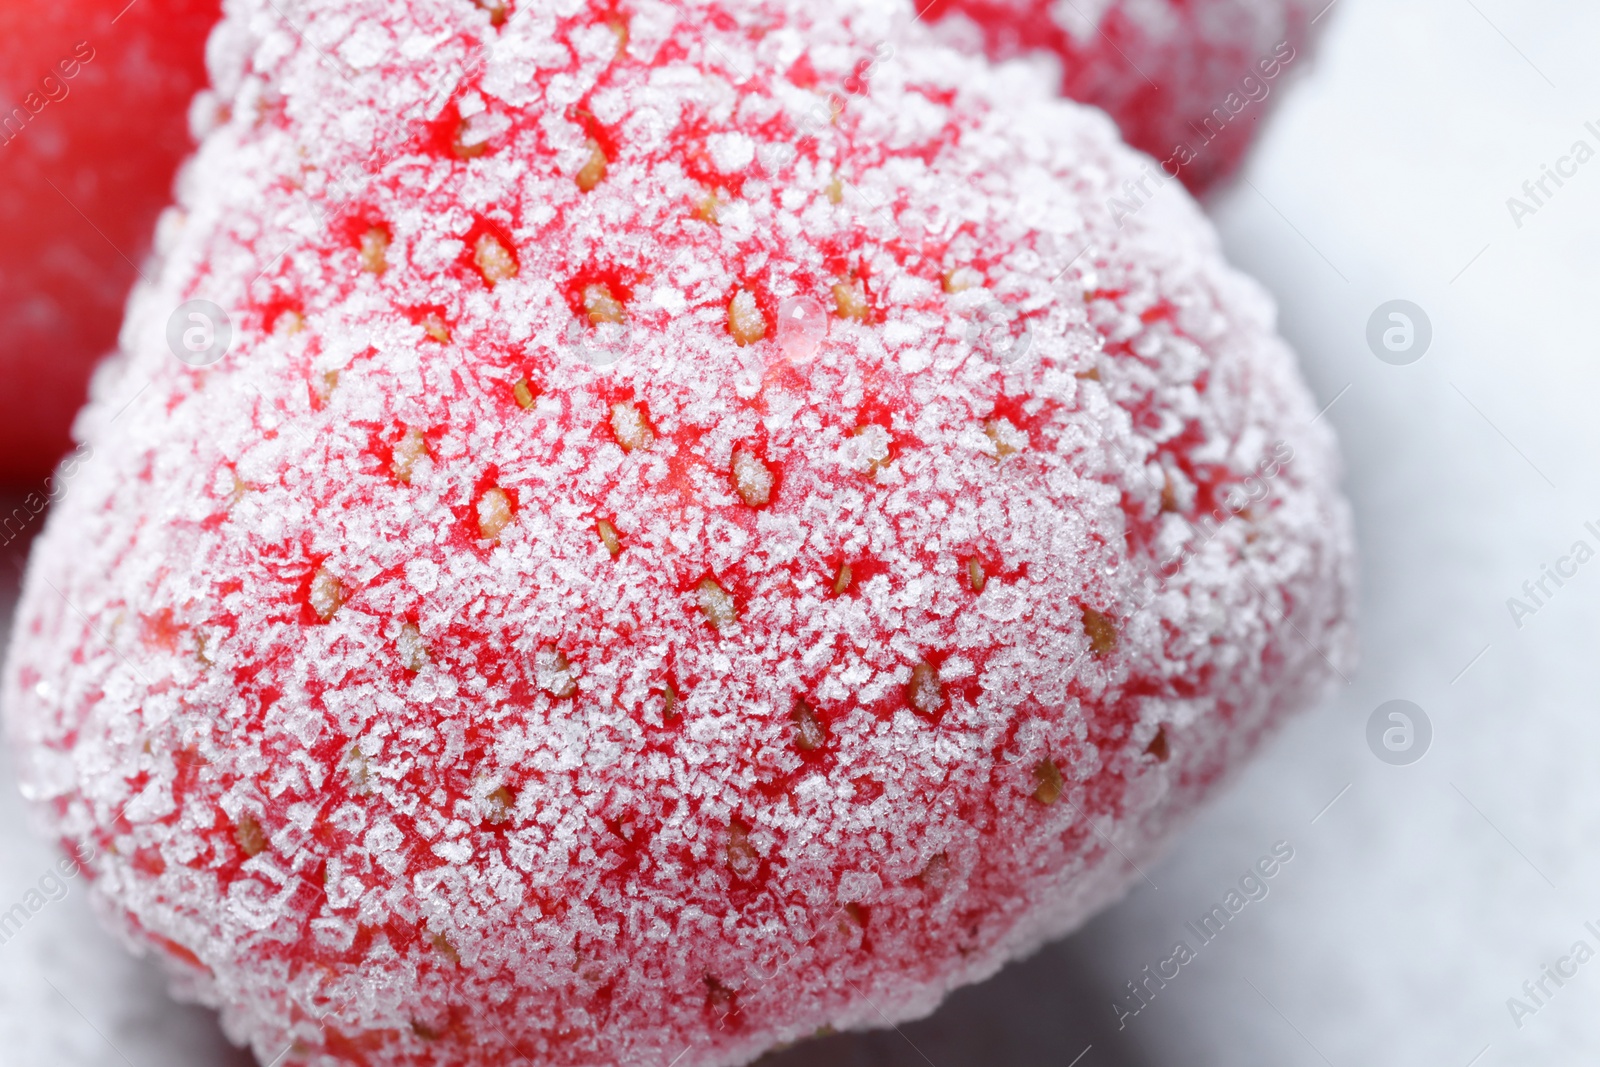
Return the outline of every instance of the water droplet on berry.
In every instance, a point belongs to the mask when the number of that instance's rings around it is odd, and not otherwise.
[[[821,303],[809,297],[802,296],[785,299],[780,305],[778,319],[778,340],[782,358],[789,363],[804,363],[813,359],[828,333],[828,315]]]

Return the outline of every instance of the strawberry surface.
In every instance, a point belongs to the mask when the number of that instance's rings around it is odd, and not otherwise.
[[[1222,262],[1211,226],[1177,189],[1124,218],[1108,202],[1146,167],[1099,112],[1057,100],[1035,66],[989,64],[945,47],[897,4],[759,2],[301,5],[233,0],[211,47],[218,108],[109,365],[78,428],[93,450],[35,548],[4,681],[7,719],[29,795],[55,834],[85,860],[106,916],[168,965],[176,991],[212,1004],[266,1064],[733,1064],[822,1029],[877,1026],[930,1011],[945,994],[1071,928],[1117,894],[1208,791],[1350,660],[1351,544],[1331,436],[1315,414],[1262,291]]]

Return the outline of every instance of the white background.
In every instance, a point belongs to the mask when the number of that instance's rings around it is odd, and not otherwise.
[[[1038,1065],[1086,1067],[1211,1064],[1233,1067],[1563,1065],[1600,1058],[1600,958],[1589,963],[1518,1029],[1505,1002],[1581,937],[1600,905],[1600,558],[1588,564],[1518,630],[1504,602],[1572,545],[1600,515],[1600,287],[1600,158],[1590,163],[1519,229],[1505,202],[1581,137],[1600,148],[1584,121],[1600,121],[1600,6],[1508,0],[1337,0],[1318,57],[1275,91],[1280,102],[1244,180],[1211,204],[1234,260],[1278,295],[1283,326],[1344,443],[1362,550],[1363,667],[1326,706],[1294,723],[1218,800],[1128,898],[1076,936],[956,997],[932,1018],[890,1033],[829,1038],[775,1057],[780,1065]],[[206,1013],[169,1004],[152,972],[125,956],[91,919],[81,879],[0,949],[0,1064],[242,1066]],[[1118,1032],[1112,1000],[1279,839],[1292,842],[1296,858],[1156,1000]],[[1431,751],[1412,767],[1387,767],[1367,750],[1364,724],[1375,707],[1397,697],[1418,703],[1435,728]],[[0,782],[0,911],[38,882],[56,855],[27,834],[16,790]],[[1365,346],[1366,320],[1381,302],[1414,300],[1433,321],[1433,347],[1412,366],[1381,364]],[[20,559],[6,559],[4,602],[12,600]]]

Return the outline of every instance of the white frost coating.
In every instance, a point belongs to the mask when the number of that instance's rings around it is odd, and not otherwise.
[[[755,159],[755,143],[747,134],[737,133],[714,134],[707,140],[712,157],[719,171],[725,174],[732,174],[742,170]]]
[[[1102,205],[1141,166],[1098,113],[1048,100],[1033,72],[970,60],[930,44],[899,7],[639,4],[623,38],[602,18],[530,5],[497,30],[468,2],[294,8],[237,0],[213,49],[232,114],[204,143],[184,185],[185,226],[165,230],[159,274],[131,303],[122,358],[79,423],[97,454],[51,519],[32,563],[4,692],[30,795],[62,838],[96,843],[96,893],[129,934],[152,944],[266,1061],[297,1042],[296,1063],[338,1064],[338,1040],[363,1040],[381,1064],[624,1063],[732,1064],[816,1030],[905,1019],[1077,923],[1121,888],[1129,871],[1083,816],[1136,861],[1148,856],[1216,780],[1349,659],[1349,539],[1331,451],[1258,289],[1222,264],[1210,229],[1187,199],[1164,195],[1119,228]],[[232,310],[237,340],[216,366],[190,369],[166,349],[166,318],[194,296]],[[591,91],[666,126],[639,143],[611,139],[598,177],[581,103]],[[771,314],[797,294],[833,313],[825,339],[803,367],[784,363]],[[800,117],[891,36],[895,57],[812,139]],[[402,44],[372,71],[340,71],[325,59],[366,20]],[[487,141],[461,135],[445,93],[465,69],[480,100]],[[755,152],[736,182],[716,165],[714,137],[749,137]],[[738,292],[753,300],[767,334],[741,346],[728,331]],[[605,329],[623,358],[605,363],[582,340]],[[1241,502],[1220,520],[1190,510],[1200,498]],[[386,242],[382,272],[361,256],[375,227]],[[1190,555],[1164,591],[1154,575],[1180,549]],[[1157,540],[1179,515],[1201,532]]]

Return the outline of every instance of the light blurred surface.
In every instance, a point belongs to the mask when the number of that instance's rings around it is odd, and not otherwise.
[[[1600,151],[1600,83],[1600,7],[1504,0],[1336,0],[1321,53],[1288,91],[1244,180],[1213,205],[1233,259],[1278,295],[1284,327],[1344,443],[1362,547],[1363,668],[1325,707],[1291,725],[1188,833],[1127,899],[1077,935],[953,998],[935,1017],[896,1031],[829,1038],[771,1057],[773,1065],[1120,1065],[1566,1065],[1600,1058],[1600,959],[1587,963],[1516,1026],[1506,1002],[1582,938],[1598,953],[1600,842],[1600,656],[1592,651],[1600,613],[1600,558],[1587,564],[1517,628],[1505,603],[1581,538],[1600,552],[1600,500],[1596,284],[1600,281],[1600,157],[1583,167],[1518,229],[1505,202],[1582,139]],[[234,1065],[248,1060],[227,1048],[206,1012],[169,1005],[153,972],[128,958],[92,920],[81,877],[0,947],[0,1062],[22,1064]],[[1278,840],[1296,849],[1262,901],[1251,904],[1122,1030],[1112,1003]],[[21,800],[0,782],[0,912],[22,898],[57,858],[26,831]],[[1420,304],[1434,326],[1430,351],[1409,367],[1380,363],[1364,339],[1372,311],[1396,297]],[[1413,700],[1433,723],[1431,750],[1412,766],[1386,766],[1367,748],[1366,720],[1380,703]],[[20,561],[13,546],[4,566],[4,604],[12,600]]]

